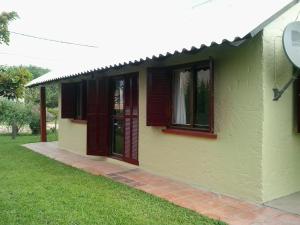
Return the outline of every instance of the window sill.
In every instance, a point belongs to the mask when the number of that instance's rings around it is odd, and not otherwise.
[[[83,124],[87,124],[87,120],[73,119],[71,119],[71,122],[74,123]]]
[[[202,137],[212,139],[217,139],[217,135],[213,133],[206,132],[200,131],[190,130],[182,129],[166,128],[167,129],[163,129],[162,132],[170,134],[181,135],[191,136],[198,137]]]

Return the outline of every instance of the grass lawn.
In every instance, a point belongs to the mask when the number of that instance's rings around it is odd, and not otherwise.
[[[99,176],[94,176],[79,170],[64,165],[60,163],[25,149],[21,144],[39,141],[39,137],[26,135],[18,136],[16,140],[12,140],[9,136],[0,135],[0,225],[76,225],[80,224],[85,225],[94,225],[98,224],[105,225],[121,224],[135,225],[150,224],[157,225],[162,224],[166,225],[171,224],[203,224],[207,225],[220,224],[224,223],[209,219],[189,210],[174,205],[166,201]],[[48,140],[54,140],[56,136],[48,135]]]

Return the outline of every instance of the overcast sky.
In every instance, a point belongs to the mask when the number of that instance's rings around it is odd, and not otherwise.
[[[198,46],[204,42],[208,43],[213,39],[231,38],[242,33],[249,32],[263,17],[291,0],[254,0],[250,1],[236,0],[151,0],[147,1],[143,0],[86,0],[82,1],[60,0],[0,0],[0,11],[15,11],[21,16],[8,27],[11,31],[58,40],[98,46],[98,48],[90,48],[49,42],[11,34],[10,46],[0,45],[0,64],[15,65],[21,64],[26,65],[31,64],[52,69],[97,67],[113,63],[136,59],[182,48],[188,48],[194,45]],[[208,2],[202,5],[196,4]]]

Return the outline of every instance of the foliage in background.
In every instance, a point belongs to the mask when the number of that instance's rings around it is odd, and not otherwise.
[[[23,98],[25,89],[25,85],[31,80],[32,76],[30,72],[25,68],[21,66],[17,67],[15,66],[11,67],[5,66],[0,66],[0,97],[5,97],[9,99],[18,99]]]
[[[54,125],[53,132],[56,132],[57,128],[57,123],[59,111],[58,108],[49,108],[48,111],[52,116],[52,118],[53,116],[52,121],[54,121]]]
[[[32,65],[28,65],[30,66],[24,66],[32,75],[32,79],[35,79],[41,76],[42,75],[47,73],[51,71],[49,69],[36,66]]]
[[[47,85],[46,90],[46,107],[50,108],[54,108],[58,107],[58,87],[54,85]],[[39,87],[33,87],[31,88],[27,88],[25,91],[25,103],[28,104],[39,104],[40,102],[40,92]]]
[[[33,107],[31,111],[31,119],[29,123],[29,126],[32,132],[32,134],[37,135],[35,134],[40,134],[40,115],[38,107]]]
[[[31,107],[20,102],[16,101],[9,100],[5,98],[0,98],[0,123],[12,128],[12,139],[13,137],[14,139],[18,132],[24,125],[29,124],[32,119],[32,116]],[[15,130],[14,128],[15,125]]]
[[[58,89],[57,85],[48,85],[46,88],[46,106],[49,108],[54,108],[58,107]],[[26,89],[25,98],[25,102],[28,103],[35,104],[39,104],[40,100],[40,96],[39,87],[34,87]],[[32,73],[32,78],[34,79],[39,77],[44,74],[49,72],[51,70],[40,67],[30,65],[25,67],[28,70]]]
[[[12,11],[13,12],[2,12],[0,15],[0,44],[2,44],[4,43],[8,45],[10,40],[10,33],[8,29],[8,26],[9,22],[18,18],[18,14],[16,12]]]

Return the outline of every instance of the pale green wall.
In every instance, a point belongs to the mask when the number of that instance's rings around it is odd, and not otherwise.
[[[202,60],[212,56],[215,61],[215,131],[218,136],[216,140],[198,137],[181,136],[162,133],[160,128],[146,126],[146,66],[119,70],[111,70],[108,74],[113,75],[135,71],[140,71],[139,82],[139,155],[140,167],[154,173],[174,178],[205,189],[256,202],[262,202],[262,137],[263,105],[262,70],[262,51],[261,34],[248,41],[238,48],[227,46],[207,49],[194,55],[184,55],[176,56],[164,61],[159,65],[171,65]],[[59,140],[60,146],[70,150],[82,153],[86,145],[86,127],[72,125],[68,120],[60,120],[60,131]],[[157,66],[157,64],[151,64],[147,66]]]
[[[194,185],[209,190],[256,202],[262,202],[262,168],[261,164],[262,158],[261,150],[262,146],[262,99],[263,95],[262,91],[261,40],[259,36],[237,48],[231,47],[212,49],[187,58],[182,57],[178,60],[172,59],[180,63],[205,59],[211,55],[215,61],[215,131],[218,136],[216,140],[205,139],[207,138],[182,136],[162,133],[162,128],[146,127],[146,69],[140,71],[140,106],[139,155],[140,167],[156,173],[174,178]],[[172,64],[175,62],[166,62],[165,64]]]
[[[263,36],[263,77],[264,99],[263,138],[263,202],[286,195],[300,190],[300,135],[295,133],[295,122],[293,98],[293,87],[289,87],[280,100],[277,102],[272,101],[273,95],[272,90],[277,84],[280,88],[292,77],[292,66],[285,55],[282,45],[281,36],[286,25],[290,22],[294,21],[300,9],[300,3],[296,6],[289,10],[264,29]],[[277,71],[275,77],[274,62],[274,40],[276,56],[275,58]]]
[[[266,27],[263,33],[248,41],[238,48],[226,46],[207,49],[195,55],[182,55],[172,57],[159,64],[154,62],[150,64],[139,67],[132,66],[126,69],[116,70],[111,70],[106,74],[111,75],[124,74],[130,72],[139,72],[139,157],[140,167],[154,173],[170,177],[213,191],[260,203],[292,193],[300,190],[300,135],[295,133],[295,123],[293,101],[293,91],[291,86],[278,102],[272,101],[273,94],[272,89],[276,84],[280,87],[291,77],[292,67],[284,54],[281,44],[281,35],[287,23],[295,19],[300,8],[298,4]],[[215,131],[218,136],[216,140],[197,137],[189,137],[162,133],[160,128],[146,126],[146,68],[153,66],[170,65],[179,64],[207,59],[211,55],[215,60]],[[59,143],[61,147],[80,154],[86,154],[86,125],[75,124],[65,119],[59,119]],[[275,40],[277,76],[274,75],[274,40]]]
[[[59,110],[59,118],[58,122],[59,126],[58,133],[58,144],[60,148],[71,151],[77,154],[84,155],[86,155],[86,124],[80,124],[71,122],[71,120],[67,119],[62,119],[61,116],[61,110]],[[60,88],[61,90],[61,85],[59,85],[59,109],[61,109],[61,93]]]

